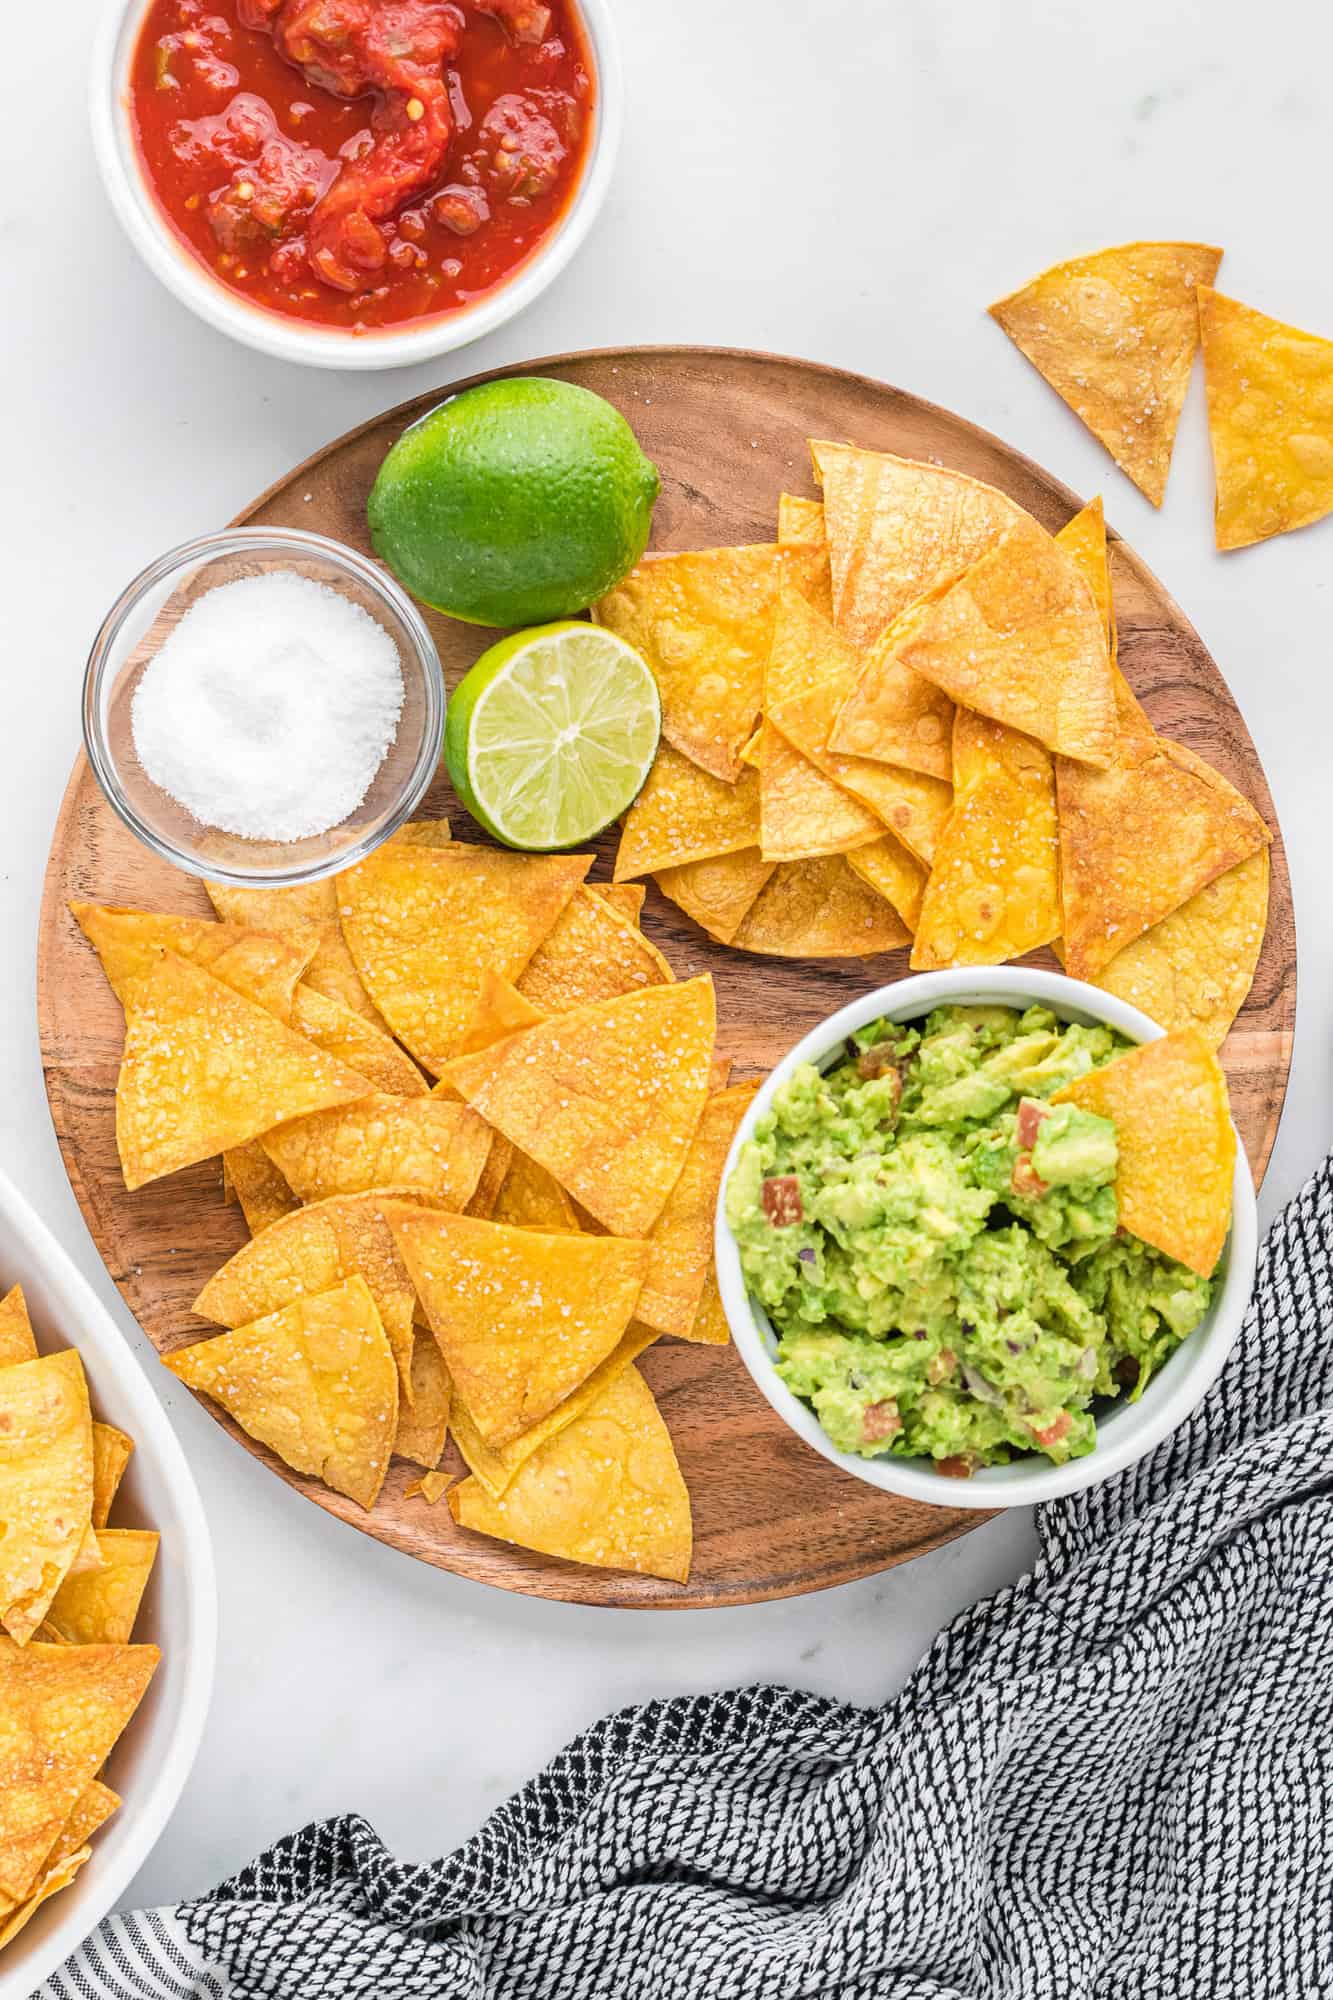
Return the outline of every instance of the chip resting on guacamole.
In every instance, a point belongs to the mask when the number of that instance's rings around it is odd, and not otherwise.
[[[1314,522],[1333,510],[1333,342],[1272,318],[1202,285],[1198,293],[1209,423],[1216,482],[1215,535],[1219,550],[1236,549]]]
[[[1167,1031],[1195,1028],[1210,1046],[1219,1048],[1251,989],[1266,929],[1270,867],[1268,849],[1264,847],[1218,877],[1122,950],[1096,976],[1093,983],[1136,1007]]]
[[[615,867],[617,880],[709,859],[759,845],[759,783],[756,771],[743,768],[734,782],[718,778],[664,742],[640,794],[624,818]]]
[[[66,1349],[0,1370],[0,1625],[20,1644],[26,1643],[42,1621],[62,1581],[70,1570],[91,1527],[93,1496],[92,1418],[83,1367],[76,1350]]]
[[[657,871],[655,879],[663,894],[719,943],[732,944],[746,915],[774,872],[776,864],[766,861],[757,845],[737,852]]]
[[[799,958],[871,956],[909,943],[910,933],[892,904],[854,873],[844,855],[779,865],[743,920],[733,940],[737,949],[768,955]]]

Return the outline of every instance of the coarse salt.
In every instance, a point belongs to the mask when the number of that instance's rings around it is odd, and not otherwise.
[[[395,641],[367,611],[335,589],[292,571],[273,571],[215,586],[192,605],[145,669],[133,696],[131,716],[135,751],[147,776],[197,821],[243,838],[293,842],[320,834],[344,821],[363,801],[395,737],[404,699],[402,664]]]

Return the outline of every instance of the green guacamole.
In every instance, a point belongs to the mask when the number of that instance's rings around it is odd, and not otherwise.
[[[1108,1028],[1063,1025],[1045,1008],[943,1007],[915,1025],[878,1022],[857,1033],[827,1073],[803,1064],[787,1082],[743,1149],[728,1185],[725,1205],[750,1291],[764,1306],[778,1336],[777,1370],[840,1449],[865,1456],[926,1457],[957,1476],[1037,1450],[1058,1464],[1093,1450],[1096,1404],[1126,1393],[1133,1397],[1207,1312],[1212,1283],[1119,1230],[1115,1190],[1117,1143],[1113,1122],[1049,1098],[1061,1085],[1104,1064],[1128,1044]]]

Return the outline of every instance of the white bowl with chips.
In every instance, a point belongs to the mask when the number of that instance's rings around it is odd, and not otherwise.
[[[1091,1486],[1137,1462],[1186,1418],[1212,1386],[1239,1331],[1252,1292],[1258,1249],[1257,1206],[1248,1163],[1238,1135],[1231,1228],[1217,1271],[1218,1289],[1204,1320],[1158,1370],[1137,1402],[1119,1399],[1097,1418],[1097,1447],[1088,1455],[1057,1466],[1034,1453],[1003,1466],[984,1467],[966,1479],[943,1478],[926,1459],[886,1456],[872,1460],[837,1450],[810,1407],[781,1381],[774,1363],[777,1338],[765,1310],[747,1291],[738,1246],[725,1218],[725,1187],[743,1146],[783,1085],[801,1063],[827,1069],[842,1054],[847,1036],[881,1018],[908,1023],[943,1005],[1045,1005],[1063,1021],[1107,1025],[1137,1044],[1157,1039],[1166,1032],[1138,1010],[1108,993],[1057,973],[1006,966],[921,974],[873,991],[843,1008],[812,1031],[778,1064],[747,1110],[728,1157],[716,1212],[715,1243],[719,1292],[734,1341],[755,1383],[775,1412],[812,1449],[862,1483],[926,1504],[991,1511],[1040,1503]]]
[[[101,1774],[123,1799],[120,1808],[92,1838],[92,1855],[71,1886],[48,1900],[0,1955],[0,2000],[26,2000],[117,1903],[157,1842],[180,1796],[199,1747],[213,1685],[217,1629],[217,1607],[212,1545],[200,1497],[184,1454],[124,1335],[68,1256],[8,1178],[0,1171],[0,1291],[21,1283],[41,1352],[73,1345],[83,1358],[95,1416],[125,1430],[136,1443],[112,1512],[112,1525],[155,1529],[162,1539],[133,1639],[159,1645],[163,1655],[152,1683]]]

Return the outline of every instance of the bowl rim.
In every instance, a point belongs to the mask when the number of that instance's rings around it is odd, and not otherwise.
[[[1090,1487],[1134,1464],[1185,1419],[1215,1381],[1236,1337],[1251,1297],[1258,1254],[1257,1202],[1245,1150],[1237,1132],[1232,1221],[1224,1256],[1224,1281],[1204,1323],[1170,1356],[1139,1404],[1121,1403],[1098,1429],[1098,1446],[1086,1456],[1058,1466],[1017,1461],[1007,1466],[983,1468],[966,1480],[944,1481],[924,1459],[868,1459],[837,1450],[808,1406],[780,1381],[768,1351],[769,1321],[746,1288],[737,1244],[725,1217],[725,1190],[742,1148],[777,1092],[800,1063],[826,1061],[851,1031],[883,1016],[910,1020],[942,1004],[1045,1003],[1062,1018],[1103,1022],[1140,1044],[1162,1038],[1167,1030],[1118,997],[1057,972],[1008,965],[916,974],[874,989],[844,1006],[815,1027],[775,1066],[748,1108],[727,1154],[715,1210],[714,1245],[720,1296],[735,1344],[752,1379],[776,1414],[812,1449],[861,1483],[928,1505],[990,1511],[1038,1503]]]
[[[623,135],[625,88],[618,34],[610,0],[569,0],[579,15],[596,78],[594,122],[581,177],[567,208],[543,243],[496,290],[470,305],[422,323],[361,335],[309,326],[243,301],[212,278],[198,260],[180,244],[159,211],[139,169],[125,86],[128,62],[148,0],[106,0],[91,47],[89,106],[94,155],[107,196],[122,227],[148,267],[177,299],[216,330],[271,357],[309,366],[365,371],[408,366],[457,350],[490,334],[531,305],[565,269],[587,237],[605,201]]]
[[[182,1646],[175,1714],[149,1725],[166,1733],[166,1750],[143,1784],[125,1790],[120,1808],[85,1870],[0,1956],[0,1997],[15,2000],[39,1987],[116,1904],[157,1843],[180,1798],[199,1751],[214,1685],[218,1631],[217,1587],[211,1536],[203,1503],[185,1452],[124,1333],[70,1256],[8,1176],[0,1168],[0,1239],[12,1238],[24,1246],[7,1274],[35,1291],[40,1281],[62,1296],[62,1332],[83,1358],[95,1406],[105,1385],[113,1384],[118,1402],[127,1407],[138,1460],[152,1467],[160,1484],[170,1492],[179,1534],[179,1561],[162,1568],[160,1590],[177,1592],[189,1645]]]
[[[84,673],[81,710],[84,750],[104,797],[131,833],[160,858],[192,876],[244,888],[279,888],[303,885],[339,873],[366,858],[411,818],[433,783],[442,757],[447,704],[442,664],[432,635],[415,603],[387,571],[352,547],[311,531],[260,527],[233,527],[193,538],[164,552],[127,583],[103,618],[89,650]],[[102,682],[117,639],[146,594],[164,584],[175,572],[227,555],[259,550],[317,558],[350,575],[387,605],[405,629],[420,661],[427,710],[421,743],[401,799],[378,828],[317,864],[252,872],[201,862],[165,839],[141,818],[123,787],[102,730],[99,710]]]

